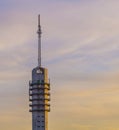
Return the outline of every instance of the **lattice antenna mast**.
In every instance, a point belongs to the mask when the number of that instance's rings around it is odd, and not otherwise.
[[[38,32],[37,30],[38,36],[38,66],[42,67],[41,66],[41,36],[42,32],[41,32],[40,19],[40,15],[38,15]]]

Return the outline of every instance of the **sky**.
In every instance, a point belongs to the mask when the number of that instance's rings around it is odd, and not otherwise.
[[[37,17],[39,13],[41,16],[42,38],[42,66],[48,68],[51,85],[51,111],[49,114],[49,130],[104,130],[118,130],[119,128],[119,73],[119,1],[117,0],[59,0],[61,1],[55,0],[1,0],[0,3],[0,74],[0,129],[7,130],[31,130],[31,113],[29,113],[29,99],[28,94],[29,84],[29,80],[31,80],[31,70],[37,66]]]

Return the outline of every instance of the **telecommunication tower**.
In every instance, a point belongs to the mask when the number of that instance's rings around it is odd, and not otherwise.
[[[29,92],[30,110],[29,110],[32,114],[32,130],[48,130],[48,113],[50,110],[50,103],[49,105],[50,97],[50,92],[49,94],[50,87],[50,83],[48,77],[48,70],[45,68],[41,66],[41,32],[40,19],[40,15],[38,15],[38,32],[37,30],[38,36],[38,66],[33,69],[32,72],[32,81],[29,81]]]

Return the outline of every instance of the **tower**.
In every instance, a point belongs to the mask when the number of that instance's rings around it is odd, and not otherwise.
[[[50,97],[50,92],[49,94],[50,87],[50,83],[48,79],[48,70],[45,68],[41,66],[41,33],[40,18],[40,14],[38,17],[38,48],[38,66],[33,69],[32,72],[32,81],[29,81],[29,92],[30,110],[29,110],[32,114],[32,130],[48,130],[48,113],[50,110],[50,103],[49,105]]]

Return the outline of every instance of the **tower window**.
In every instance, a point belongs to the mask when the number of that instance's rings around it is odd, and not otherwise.
[[[41,80],[42,83],[44,83],[44,80]]]

